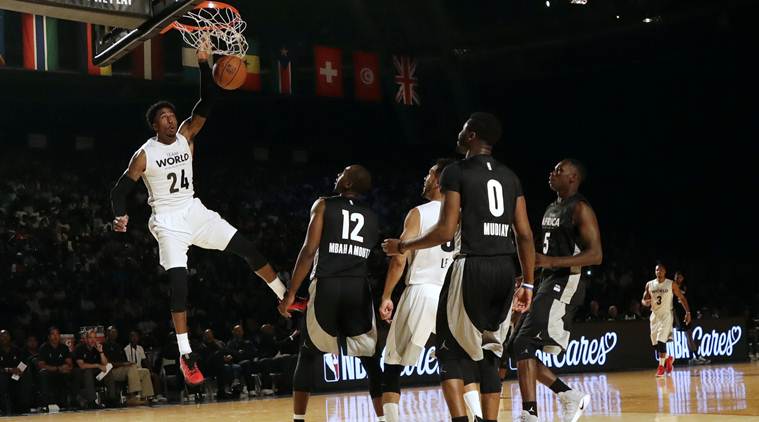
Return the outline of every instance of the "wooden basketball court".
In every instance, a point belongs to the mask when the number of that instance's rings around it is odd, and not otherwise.
[[[759,363],[690,367],[676,367],[672,375],[658,380],[652,370],[632,372],[588,374],[562,377],[568,384],[591,394],[592,398],[590,407],[581,421],[601,421],[634,422],[645,421],[668,422],[692,421],[697,422],[759,421]],[[234,402],[177,405],[98,411],[37,415],[3,419],[10,421],[46,421],[50,422],[93,421],[167,422],[224,421],[288,422],[292,418],[291,401],[289,397],[272,399],[253,399]],[[371,421],[375,419],[367,393],[347,393],[343,394],[313,396],[307,417],[309,421]],[[437,386],[406,390],[401,402],[401,420],[433,422],[450,420],[441,390]],[[504,383],[500,421],[511,421],[521,405],[517,383],[511,381]],[[540,421],[559,421],[559,403],[547,388],[540,386],[538,392]]]

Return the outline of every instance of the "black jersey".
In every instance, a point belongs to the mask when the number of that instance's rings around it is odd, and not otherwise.
[[[350,199],[340,196],[324,198],[325,204],[322,234],[319,249],[316,256],[311,278],[340,277],[367,277],[367,261],[372,248],[376,247],[379,237],[379,228],[377,216],[370,208],[357,199]]]
[[[575,209],[578,203],[588,201],[585,197],[578,193],[571,197],[551,203],[547,208],[543,216],[541,237],[542,245],[542,253],[547,256],[561,257],[566,256],[572,256],[580,253],[584,247],[581,242],[577,227],[573,220]],[[580,268],[543,269],[543,275],[564,275],[581,272]]]
[[[446,167],[441,176],[441,190],[459,192],[461,197],[461,219],[456,238],[462,254],[476,256],[488,256],[514,254],[516,250],[512,236],[512,227],[517,198],[523,195],[521,184],[515,173],[489,155],[477,155],[456,162]]]

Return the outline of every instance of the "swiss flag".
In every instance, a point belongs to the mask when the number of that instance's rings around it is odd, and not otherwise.
[[[353,55],[355,90],[355,95],[358,100],[369,101],[381,101],[381,96],[379,66],[379,59],[378,54],[366,52],[356,51]]]
[[[321,46],[314,47],[315,62],[316,84],[316,94],[320,96],[335,97],[343,97],[342,71],[342,52],[340,49]]]

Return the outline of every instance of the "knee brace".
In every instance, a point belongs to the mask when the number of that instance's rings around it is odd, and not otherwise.
[[[478,363],[480,375],[480,392],[483,394],[500,393],[501,389],[501,381],[498,373],[499,359],[495,354],[490,351],[485,351],[483,360],[479,361]]]
[[[172,313],[185,312],[187,307],[188,285],[188,272],[186,268],[178,267],[167,270],[170,286],[170,309]]]
[[[666,354],[667,352],[666,347],[666,343],[661,342],[657,342],[657,344],[655,347],[656,351],[661,354]]]
[[[384,367],[383,378],[383,392],[400,394],[400,374],[403,368],[401,365],[394,365],[386,363]]]
[[[367,373],[369,381],[369,391],[372,398],[382,397],[382,374],[379,362],[379,358],[375,357],[360,357],[360,360]]]
[[[260,253],[252,242],[247,239],[241,234],[238,231],[232,238],[224,251],[233,253],[245,259],[253,271],[257,271],[267,264],[267,259]]]

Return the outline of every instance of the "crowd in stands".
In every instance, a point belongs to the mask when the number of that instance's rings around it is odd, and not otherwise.
[[[158,262],[157,244],[147,229],[146,190],[138,189],[129,202],[130,223],[127,234],[112,233],[108,192],[126,163],[93,157],[59,161],[48,155],[16,157],[9,154],[0,160],[0,327],[0,366],[8,370],[0,377],[2,413],[27,411],[32,407],[55,402],[62,407],[94,407],[103,405],[140,404],[147,400],[161,400],[167,393],[166,377],[176,373],[177,348],[168,310],[168,282]],[[297,320],[284,320],[276,311],[276,297],[237,256],[191,248],[189,254],[190,291],[188,315],[194,347],[202,352],[201,370],[218,381],[217,398],[234,397],[246,392],[271,393],[277,381],[286,392],[288,376],[272,381],[270,374],[291,373],[300,338]],[[277,271],[290,271],[303,240],[311,204],[319,196],[332,194],[334,175],[347,163],[318,163],[282,168],[277,163],[248,163],[242,166],[200,165],[195,178],[195,194],[255,242]],[[587,300],[577,319],[591,321],[645,318],[639,302],[645,282],[653,278],[654,263],[640,261],[633,252],[640,249],[631,232],[604,233],[605,262],[601,267],[591,269]],[[399,234],[406,211],[421,202],[420,191],[427,163],[421,163],[404,173],[378,164],[372,168],[375,187],[367,198],[380,216],[382,236]],[[380,295],[387,260],[379,250],[370,258],[373,291]],[[715,317],[724,311],[708,303],[696,303],[700,317]],[[94,331],[81,331],[90,326],[112,326],[102,346]],[[61,333],[75,334],[76,348],[61,343]],[[111,364],[102,383],[94,381]],[[28,366],[22,374],[16,369],[21,361]],[[107,385],[103,399],[98,391],[99,384]],[[541,215],[530,215],[532,222],[538,222]],[[19,383],[9,378],[20,374]]]

